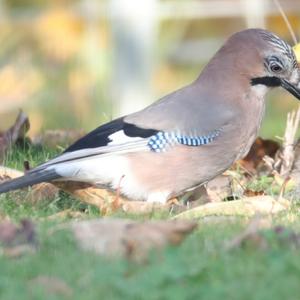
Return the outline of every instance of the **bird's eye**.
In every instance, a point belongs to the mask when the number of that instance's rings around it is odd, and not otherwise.
[[[276,64],[272,64],[270,67],[270,70],[275,73],[278,73],[282,71],[282,67],[280,65]]]

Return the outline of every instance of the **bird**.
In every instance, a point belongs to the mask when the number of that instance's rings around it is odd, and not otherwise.
[[[229,37],[220,49],[216,52],[197,78],[189,84],[163,97],[144,109],[113,120],[95,129],[71,145],[60,155],[28,171],[24,176],[0,184],[0,193],[6,192],[44,182],[77,181],[91,184],[117,192],[131,200],[165,203],[169,200],[201,186],[228,169],[233,163],[247,154],[257,135],[265,112],[265,96],[268,90],[277,87],[281,87],[300,100],[300,71],[294,52],[290,45],[273,33],[263,29],[253,28],[240,31]]]

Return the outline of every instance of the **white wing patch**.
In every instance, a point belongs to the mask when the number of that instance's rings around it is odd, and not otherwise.
[[[120,130],[108,136],[108,138],[112,141],[107,144],[110,145],[117,145],[124,144],[130,142],[139,141],[144,139],[140,137],[130,137],[125,134],[123,130]]]
[[[88,160],[96,156],[103,156],[101,157],[107,156],[124,153],[134,152],[139,151],[149,151],[148,144],[147,146],[148,139],[138,138],[133,138],[127,137],[128,139],[126,143],[124,139],[122,143],[114,141],[115,143],[100,147],[94,148],[90,148],[82,149],[70,152],[63,153],[63,154],[35,168],[35,170],[39,170],[51,165],[68,162],[74,162],[80,160]]]

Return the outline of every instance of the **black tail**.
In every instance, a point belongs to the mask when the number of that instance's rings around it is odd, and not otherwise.
[[[1,184],[0,185],[0,194],[3,193],[14,190],[29,186],[43,182],[51,181],[60,177],[55,171],[54,169],[48,170],[43,169],[45,170],[38,171],[34,171],[30,172],[30,171],[26,174],[25,175],[15,179],[10,180]]]

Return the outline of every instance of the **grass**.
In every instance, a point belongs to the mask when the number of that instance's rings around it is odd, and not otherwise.
[[[49,235],[50,229],[67,220],[58,219],[50,221],[44,218],[67,208],[84,213],[82,218],[100,217],[98,209],[81,203],[62,193],[55,199],[49,199],[36,204],[26,203],[23,191],[0,196],[0,214],[16,221],[25,218],[32,218],[37,225],[39,240],[39,249],[36,254],[23,256],[17,259],[0,256],[0,299],[128,299],[132,300],[137,299],[204,299],[208,300],[231,299],[258,299],[267,300],[297,299],[300,292],[299,278],[300,274],[300,261],[299,248],[280,242],[277,236],[272,233],[268,234],[269,248],[264,250],[252,245],[246,245],[229,251],[224,249],[224,243],[239,234],[247,224],[246,220],[241,218],[234,220],[213,223],[201,222],[198,230],[188,237],[180,247],[169,247],[159,254],[151,254],[146,264],[137,264],[120,259],[109,260],[79,249],[68,231],[60,231]],[[12,167],[21,167],[23,159],[29,159],[32,166],[47,158],[54,155],[55,151],[37,149],[15,150],[8,155],[7,164]],[[39,276],[52,276],[64,282],[71,288],[71,293],[54,293],[53,289],[49,291],[33,282]],[[300,232],[299,212],[296,205],[291,212],[273,217],[272,224],[282,224]],[[151,218],[161,218],[154,214]]]

